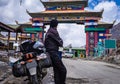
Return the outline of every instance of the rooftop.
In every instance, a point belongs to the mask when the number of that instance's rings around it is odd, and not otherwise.
[[[55,6],[64,5],[71,5],[76,4],[81,5],[79,4],[84,4],[85,7],[89,6],[88,5],[88,0],[50,0],[48,1],[41,1],[45,7],[48,6],[53,6],[57,5]]]
[[[42,0],[40,1],[43,2],[70,2],[83,1],[89,1],[87,0],[46,0],[48,1],[44,0],[46,1]]]

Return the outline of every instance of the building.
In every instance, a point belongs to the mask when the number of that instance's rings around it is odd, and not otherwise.
[[[32,30],[36,29],[36,31],[41,29],[41,31],[39,33],[39,37],[42,38],[43,38],[44,31],[45,25],[49,24],[49,23],[52,19],[56,19],[61,23],[70,23],[83,24],[85,25],[86,41],[86,55],[89,56],[93,56],[94,54],[94,47],[97,45],[98,41],[102,41],[107,38],[111,35],[109,31],[110,28],[112,28],[112,22],[111,24],[100,22],[99,21],[102,17],[103,11],[105,10],[102,10],[98,12],[92,11],[87,11],[83,9],[88,6],[88,0],[50,0],[44,1],[40,0],[44,6],[45,7],[45,11],[34,13],[32,13],[28,11],[27,12],[32,18],[31,20],[32,28],[28,28],[26,29]],[[33,34],[32,33],[32,38],[33,38],[37,35]],[[23,24],[21,25],[25,25],[27,24]]]
[[[86,55],[85,52],[86,54],[86,49],[84,48],[75,47],[69,48],[65,47],[63,52],[66,52],[74,54],[72,55],[76,57],[81,57],[81,55],[83,55],[85,59]],[[71,53],[70,51],[71,48]]]
[[[9,37],[11,37],[11,33],[10,35],[11,32],[15,32],[15,29],[1,22],[0,21],[0,42],[4,44],[4,46],[0,46],[0,49],[9,49],[7,50],[12,49],[10,41],[11,40],[13,39]],[[3,36],[1,33],[5,33],[6,32],[7,33],[7,37]]]

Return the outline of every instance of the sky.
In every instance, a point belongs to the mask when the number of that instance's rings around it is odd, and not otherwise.
[[[45,10],[44,7],[40,1],[41,0],[22,0],[22,4],[20,6],[20,0],[0,0],[0,21],[7,24],[15,24],[15,20],[16,20],[20,23],[23,23],[28,22],[31,17],[26,13],[26,9],[31,12],[40,12]],[[89,0],[88,3],[88,7],[85,8],[85,10],[94,11],[101,11],[103,8],[104,10],[101,21],[111,23],[115,20],[116,20],[116,21],[115,25],[116,24],[120,22],[120,0]],[[84,25],[71,24],[67,23],[69,24],[59,24],[58,26],[58,30],[60,35],[64,42],[64,46],[66,46],[70,44],[72,44],[73,47],[78,47],[85,46],[86,42],[86,36],[84,30]],[[47,26],[47,30],[49,27],[50,26]]]

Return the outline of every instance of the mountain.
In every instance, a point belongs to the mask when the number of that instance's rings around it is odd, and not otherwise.
[[[118,25],[113,26],[113,28],[111,30],[111,35],[112,33],[111,39],[113,39],[120,40],[120,23],[116,24]]]

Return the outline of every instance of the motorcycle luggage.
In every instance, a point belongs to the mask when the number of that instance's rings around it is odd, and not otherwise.
[[[20,60],[16,62],[15,62],[12,67],[12,74],[16,77],[27,76],[27,69],[25,64],[20,64]]]
[[[30,59],[36,58],[36,53],[34,52],[30,52],[25,54],[22,56],[22,58],[25,62],[26,61]]]
[[[31,41],[32,40],[26,40],[25,42],[21,43],[19,47],[20,47],[20,51],[24,53],[32,52],[34,50],[33,45],[36,43]]]
[[[48,68],[52,66],[52,62],[49,54],[47,52],[46,54],[46,58],[44,59],[39,60],[38,62],[38,66],[44,68]]]

